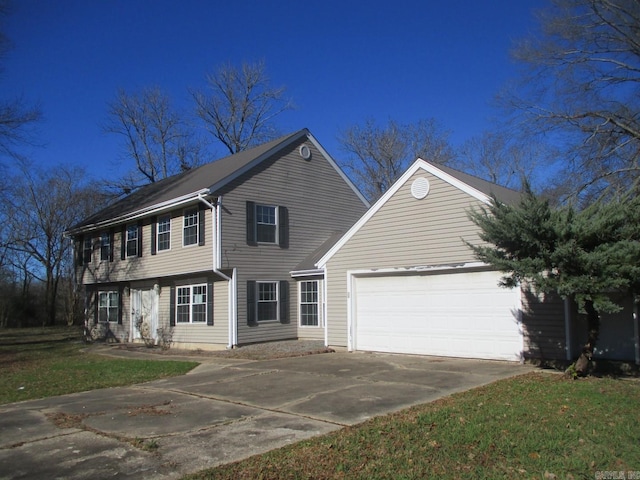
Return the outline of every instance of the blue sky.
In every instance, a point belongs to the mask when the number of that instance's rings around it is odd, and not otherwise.
[[[307,126],[335,159],[343,158],[336,139],[339,130],[372,117],[382,124],[391,118],[402,124],[432,117],[451,133],[453,144],[458,144],[490,127],[491,101],[500,88],[517,72],[508,55],[513,42],[534,28],[533,11],[545,5],[545,0],[357,1],[294,1],[116,0],[14,0],[13,11],[2,28],[15,45],[5,60],[0,83],[3,97],[19,96],[40,103],[45,117],[38,130],[43,147],[28,150],[35,163],[86,165],[91,176],[104,177],[120,173],[114,162],[121,157],[120,138],[102,132],[107,106],[120,87],[131,92],[146,86],[159,86],[170,95],[179,108],[191,108],[188,89],[204,86],[204,75],[222,63],[264,60],[273,85],[286,87],[297,108],[278,117],[278,125],[284,134]],[[224,155],[223,147],[215,147],[213,157]]]

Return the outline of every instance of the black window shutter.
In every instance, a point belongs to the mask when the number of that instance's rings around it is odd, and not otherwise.
[[[213,298],[213,283],[208,283],[207,286],[207,326],[214,326]]]
[[[250,325],[256,325],[256,282],[251,280],[247,282],[247,323]]]
[[[247,200],[246,205],[246,236],[247,244],[252,246],[257,245],[256,238],[256,230],[255,207],[255,203]]]
[[[126,225],[122,227],[121,234],[121,260],[125,260],[126,256],[126,250],[127,234]]]
[[[279,295],[280,317],[280,323],[289,323],[289,282],[285,280],[279,281]]]
[[[201,203],[199,207],[198,218],[198,245],[202,246],[205,245],[205,224],[206,206]]]
[[[157,218],[158,217],[154,216],[151,221],[151,251],[151,255],[155,255],[156,253],[156,245],[157,223]]]
[[[279,246],[285,249],[289,248],[289,218],[288,211],[287,207],[279,206],[278,209],[278,225],[279,231],[278,238]]]
[[[83,248],[84,250],[84,236],[82,235],[78,237],[76,237],[76,261],[78,266],[83,266],[84,264],[83,259],[84,253]]]
[[[123,321],[123,296],[124,290],[122,286],[121,285],[118,289],[118,316],[117,323],[122,325]]]
[[[175,295],[176,297],[176,290],[175,286],[171,286],[170,289],[170,314],[169,318],[170,322],[170,326],[173,327],[176,325],[176,314],[175,310],[176,300]]]
[[[114,247],[115,235],[114,230],[113,228],[109,230],[109,261],[112,262],[114,261]]]
[[[141,258],[143,254],[142,249],[142,244],[143,244],[142,240],[143,228],[142,221],[139,221],[137,227],[137,231],[138,235],[137,242],[137,256]]]

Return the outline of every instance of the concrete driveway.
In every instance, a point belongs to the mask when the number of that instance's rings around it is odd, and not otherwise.
[[[214,358],[186,375],[122,388],[107,389],[0,406],[0,479],[40,478],[91,479],[118,478],[170,479],[205,468],[241,459],[291,443],[365,421],[371,418],[529,371],[530,367],[512,363],[414,356],[354,353],[334,353],[265,361],[238,360]]]

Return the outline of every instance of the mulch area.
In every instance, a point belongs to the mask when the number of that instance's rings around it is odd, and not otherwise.
[[[111,349],[125,350],[138,353],[185,358],[192,356],[195,361],[215,357],[255,360],[264,360],[334,352],[334,350],[324,346],[324,341],[296,340],[287,340],[252,344],[242,346],[231,349],[210,351],[206,350],[189,350],[173,348],[165,349],[158,347],[147,347],[142,344],[110,344]]]

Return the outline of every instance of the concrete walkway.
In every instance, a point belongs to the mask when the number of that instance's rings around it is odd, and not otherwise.
[[[209,467],[241,459],[301,440],[365,421],[371,418],[529,371],[531,367],[512,363],[413,356],[353,353],[333,353],[264,361],[210,358],[187,375],[121,388],[113,388],[0,406],[0,479],[64,478],[69,479],[93,478],[171,479]]]

